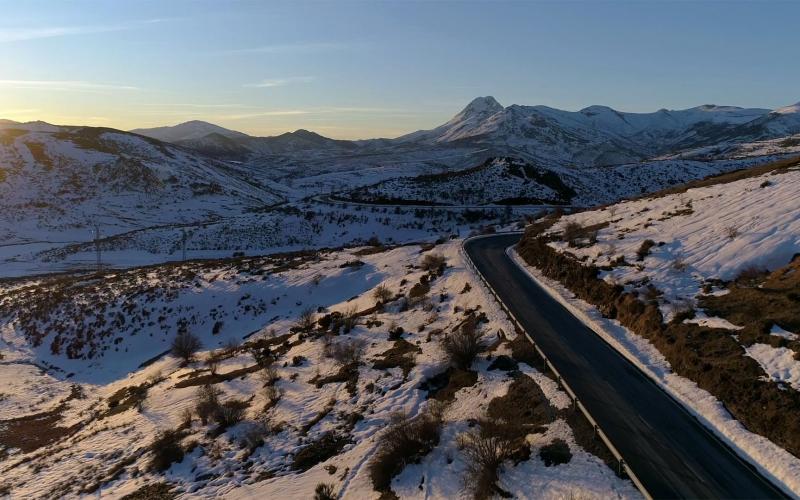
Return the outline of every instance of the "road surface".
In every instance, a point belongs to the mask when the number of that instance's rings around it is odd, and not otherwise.
[[[654,498],[785,498],[781,492],[700,423],[647,376],[605,342],[532,280],[506,255],[505,250],[519,240],[520,234],[508,234],[470,240],[465,243],[465,250],[481,273],[558,370]]]

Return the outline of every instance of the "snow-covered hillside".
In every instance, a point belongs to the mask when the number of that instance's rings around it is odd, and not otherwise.
[[[738,451],[796,493],[800,490],[800,427],[795,416],[800,409],[800,284],[797,272],[800,267],[800,162],[794,159],[724,175],[658,195],[547,220],[530,227],[518,251],[531,267],[531,272],[566,305],[697,414]]]
[[[0,494],[20,499],[88,496],[150,498],[311,498],[321,485],[342,498],[469,498],[477,487],[525,498],[640,498],[638,492],[603,462],[610,457],[552,376],[536,370],[537,356],[468,272],[456,242],[436,247],[367,248],[266,259],[242,259],[138,269],[117,274],[4,284],[0,335]],[[196,335],[206,347],[186,364],[170,354],[153,358],[166,349],[178,329]],[[447,337],[475,334],[482,346],[475,359],[463,364],[446,354]],[[487,469],[470,460],[469,448],[495,442],[501,452],[500,467]],[[396,448],[397,432],[412,448]],[[37,348],[30,343],[34,328],[42,342]],[[46,290],[49,300],[29,309]]]
[[[674,185],[705,177],[774,161],[774,156],[760,156],[729,160],[698,161],[674,159],[601,167],[566,168],[542,167],[518,159],[506,158],[492,159],[477,167],[449,173],[392,179],[354,190],[340,196],[357,201],[376,203],[433,203],[447,205],[522,204],[545,204],[587,206],[609,203],[655,191]]]
[[[282,199],[275,191],[251,177],[245,168],[213,161],[183,149],[147,138],[110,129],[82,127],[59,127],[38,123],[5,126],[0,132],[0,209],[4,215],[0,219],[0,239],[6,245],[50,241],[84,241],[91,237],[90,231],[94,224],[100,225],[104,235],[150,226],[196,222],[210,220],[277,203]]]

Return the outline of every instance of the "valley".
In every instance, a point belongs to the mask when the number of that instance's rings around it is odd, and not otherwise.
[[[794,257],[799,251],[795,187],[800,127],[796,106],[771,110],[715,106],[649,113],[625,113],[597,105],[572,113],[542,106],[502,106],[492,97],[481,97],[441,126],[392,139],[334,140],[305,130],[259,138],[200,121],[135,131],[3,121],[0,132],[0,382],[0,496],[32,498],[107,496],[115,498],[288,497],[383,498],[519,497],[579,498],[799,494],[797,434],[791,421],[798,399]],[[633,435],[658,425],[661,453],[673,450],[663,420],[648,418],[631,432],[614,429],[616,419],[648,413],[625,398],[610,411],[596,400],[618,398],[616,391],[591,393],[593,382],[571,370],[560,380],[526,339],[526,332],[563,366],[575,362],[563,354],[558,331],[565,326],[604,353],[606,369],[637,373],[630,385],[650,387],[653,404],[679,414],[690,435],[713,435],[697,455],[684,446],[654,471],[638,457],[622,466],[574,406],[564,382],[576,387],[624,457],[637,449]],[[473,236],[522,231],[525,235],[507,258],[504,245],[479,267],[517,266],[516,287],[500,294],[505,307],[543,317],[517,328],[471,268],[467,257]],[[716,483],[706,460],[717,453],[743,483]],[[705,471],[692,480],[672,477],[681,462]],[[743,318],[738,307],[752,299],[772,306]],[[539,285],[540,300],[512,291]],[[475,458],[486,447],[495,450],[490,458]],[[645,485],[634,484],[625,470],[631,470]]]

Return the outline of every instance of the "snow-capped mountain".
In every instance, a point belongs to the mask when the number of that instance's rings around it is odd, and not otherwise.
[[[397,141],[427,144],[441,144],[469,142],[483,144],[508,154],[515,154],[550,163],[572,163],[582,165],[604,165],[643,160],[658,154],[704,143],[736,128],[773,115],[767,109],[706,105],[683,110],[660,110],[653,113],[635,113],[621,112],[606,106],[591,106],[575,112],[540,106],[512,105],[504,108],[491,96],[476,98],[461,112],[445,124],[428,131],[420,131],[398,138]],[[781,133],[775,128],[772,133]]]

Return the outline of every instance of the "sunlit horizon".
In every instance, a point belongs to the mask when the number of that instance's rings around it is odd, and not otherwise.
[[[662,108],[683,109],[708,103],[772,109],[798,102],[800,95],[795,86],[800,69],[781,56],[798,40],[794,25],[798,4],[772,2],[768,10],[760,3],[691,2],[676,9],[668,2],[537,2],[525,3],[437,2],[423,3],[235,2],[235,8],[224,8],[215,2],[2,2],[4,16],[0,24],[0,53],[5,63],[0,73],[0,118],[21,121],[40,120],[56,124],[101,126],[127,130],[171,125],[199,119],[256,136],[269,136],[305,128],[333,138],[356,139],[396,136],[441,125],[477,96],[492,95],[502,104],[543,105],[572,111],[598,104],[629,112],[651,112]],[[770,32],[768,37],[740,37],[737,32]]]

